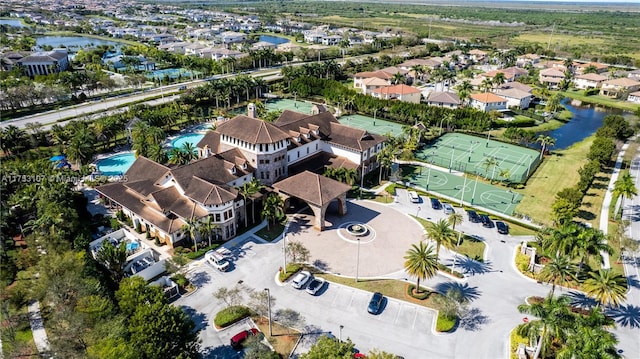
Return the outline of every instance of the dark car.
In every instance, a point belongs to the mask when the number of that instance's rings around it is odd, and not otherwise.
[[[480,223],[481,221],[479,216],[476,211],[472,210],[467,210],[468,218],[470,222],[475,223]]]
[[[496,221],[496,225],[498,233],[501,234],[505,234],[505,235],[509,233],[508,225],[504,222],[500,221]]]
[[[430,198],[432,209],[436,209],[437,210],[441,209],[441,205],[440,201],[436,198]]]
[[[494,223],[493,222],[489,217],[488,215],[483,214],[479,215],[479,216],[482,223],[483,227],[488,228],[492,228],[494,227]]]
[[[259,330],[255,328],[251,328],[250,330],[244,330],[240,332],[233,336],[230,340],[230,345],[235,349],[241,349],[242,347],[242,342],[243,342],[250,336],[254,336],[258,334]]]
[[[378,314],[381,308],[383,303],[384,297],[381,293],[377,292],[375,292],[372,297],[369,303],[367,310],[370,314]]]

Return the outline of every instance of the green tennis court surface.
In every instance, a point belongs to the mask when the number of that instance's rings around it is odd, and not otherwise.
[[[485,138],[456,133],[449,133],[442,136],[429,145],[419,150],[416,154],[416,158],[443,167],[472,174],[478,174],[488,179],[494,179],[500,181],[507,180],[520,183],[525,182],[537,165],[540,159],[538,151],[518,146],[491,140]]]
[[[403,182],[409,182],[411,186],[419,189],[432,191],[456,199],[457,204],[462,199],[464,202],[508,215],[512,215],[515,208],[524,196],[517,192],[486,184],[475,180],[475,176],[471,176],[465,180],[465,176],[459,176],[427,167],[408,165],[400,165]]]
[[[382,135],[390,133],[394,136],[402,135],[402,125],[393,122],[377,119],[372,118],[374,117],[369,117],[357,114],[352,115],[345,115],[340,117],[339,120],[341,124],[360,129],[365,130],[371,133]]]
[[[300,101],[296,101],[289,99],[270,99],[265,102],[265,105],[268,111],[280,111],[289,110],[307,114],[310,114],[313,104],[308,102]]]

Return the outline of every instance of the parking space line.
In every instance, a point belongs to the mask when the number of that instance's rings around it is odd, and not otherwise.
[[[418,316],[418,311],[416,308],[413,321],[411,328],[414,329],[416,328],[416,323]]]

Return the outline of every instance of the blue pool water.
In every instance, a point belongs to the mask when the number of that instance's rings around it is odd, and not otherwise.
[[[195,133],[191,133],[191,134],[180,135],[173,140],[171,142],[171,147],[176,148],[182,148],[185,143],[191,143],[195,147],[200,140],[204,137],[204,134]]]
[[[290,42],[288,39],[282,37],[267,35],[260,35],[259,40],[259,41],[263,41],[278,45]]]
[[[125,153],[115,154],[100,160],[96,164],[97,168],[103,175],[108,176],[119,176],[124,174],[131,166],[135,160],[135,155],[131,152]]]

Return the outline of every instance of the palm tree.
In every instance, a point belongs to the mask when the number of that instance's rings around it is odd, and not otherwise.
[[[398,72],[394,74],[393,73],[392,80],[391,78],[393,84],[404,84],[406,80],[406,79],[405,75],[404,75],[399,72]]]
[[[574,275],[575,265],[571,263],[569,256],[555,255],[551,262],[545,265],[538,277],[541,281],[552,284],[552,288],[549,295],[553,297],[556,285],[563,285],[567,280],[567,278],[575,280],[576,279]]]
[[[166,151],[161,147],[163,146],[159,144],[156,144],[148,146],[147,155],[148,158],[153,161],[161,164],[166,163],[168,158],[167,155]]]
[[[210,214],[209,216],[207,216],[205,220],[198,223],[198,227],[197,229],[201,237],[205,237],[209,240],[208,241],[210,247],[212,245],[211,240],[211,235],[214,230],[219,227],[214,223],[213,222],[213,218]]]
[[[416,65],[418,64],[411,66],[411,69],[414,73],[415,78],[421,80],[422,78],[421,76],[424,72],[424,68],[420,65]]]
[[[260,192],[264,187],[260,182],[260,181],[255,178],[251,178],[253,179],[249,182],[249,188],[248,193],[250,193],[249,197],[252,201],[252,222],[254,225],[255,221],[255,200],[250,198],[255,194]]]
[[[392,147],[387,145],[380,150],[376,155],[376,159],[380,165],[379,171],[380,169],[379,176],[379,183],[381,183],[383,169],[391,168],[393,161],[394,156]]]
[[[556,297],[548,296],[542,302],[530,304],[524,304],[517,307],[520,313],[536,316],[539,318],[520,325],[517,329],[518,335],[529,337],[532,342],[537,341],[536,349],[533,358],[537,359],[540,354],[544,357],[548,357],[553,341],[557,339],[563,341],[567,333],[567,329],[572,327],[573,323],[573,319],[569,307],[571,301],[569,297],[565,296]]]
[[[194,251],[197,252],[197,248],[196,233],[198,228],[198,224],[196,219],[190,219],[186,221],[186,223],[181,227],[181,231],[186,234],[189,238],[189,239],[193,241],[194,245]]]
[[[610,358],[608,359],[623,358],[618,354],[616,346],[618,341],[614,334],[600,327],[582,326],[578,326],[568,337],[562,348],[557,351],[556,356],[557,359],[592,358]]]
[[[253,191],[253,187],[251,186],[251,182],[247,182],[242,185],[243,186],[237,187],[239,192],[238,193],[243,197],[244,201],[244,223],[245,229],[248,225],[247,212],[248,198],[254,193]]]
[[[621,302],[626,299],[627,283],[626,277],[620,274],[614,272],[610,269],[601,269],[596,272],[591,272],[590,277],[583,282],[583,287],[587,295],[597,300],[601,305],[608,305],[619,306]]]
[[[581,231],[576,238],[572,251],[576,258],[580,258],[580,262],[577,275],[579,275],[584,264],[588,262],[590,257],[593,256],[601,263],[603,262],[603,257],[602,253],[613,254],[613,249],[607,242],[607,237],[603,232],[597,229],[590,228],[586,228],[581,230]]]
[[[489,168],[493,168],[491,179],[491,182],[493,182],[493,178],[495,173],[495,166],[496,168],[498,162],[497,161],[495,157],[486,157],[482,164],[485,170],[485,178],[489,180],[488,172],[489,174]]]
[[[188,163],[185,152],[182,149],[175,147],[168,152],[169,162],[169,163],[179,165],[184,165]]]
[[[127,255],[126,244],[123,240],[118,246],[113,245],[109,240],[105,240],[96,254],[96,259],[110,271],[114,282],[119,283],[124,278],[125,274],[124,269],[127,262]]]
[[[437,253],[434,255],[432,246],[427,246],[425,242],[421,241],[417,244],[412,244],[410,249],[406,252],[404,266],[404,267],[408,274],[417,278],[416,286],[415,289],[416,293],[420,293],[420,279],[427,279],[433,277],[437,274],[438,268]]]
[[[439,250],[442,243],[449,244],[454,243],[455,239],[455,233],[450,227],[449,223],[446,220],[442,219],[437,222],[431,223],[426,230],[428,237],[436,242],[436,259],[440,258],[439,257]]]
[[[458,92],[458,95],[463,105],[466,103],[473,89],[473,87],[471,84],[468,80],[464,80],[457,88]]]
[[[621,199],[621,203],[623,204],[625,198],[631,198],[637,194],[637,189],[635,186],[634,181],[629,172],[627,171],[614,183],[613,194]]]
[[[491,78],[487,77],[483,79],[481,83],[480,88],[483,92],[487,92],[492,88],[493,84],[493,82]]]
[[[501,177],[503,178],[503,182],[507,182],[510,180],[511,174],[509,169],[500,169],[499,174],[498,172],[499,177]]]
[[[500,86],[501,85],[505,82],[506,78],[504,73],[503,72],[498,72],[493,78],[492,80],[492,84],[496,87]]]
[[[463,218],[462,214],[457,213],[453,212],[455,213],[450,214],[447,218],[448,223],[452,226],[452,231],[456,231],[455,230],[456,225],[462,223],[463,219]]]
[[[555,138],[553,138],[547,135],[540,134],[537,139],[536,142],[540,142],[541,146],[540,159],[542,159],[543,154],[547,147],[552,147],[555,143]]]
[[[551,113],[555,112],[559,109],[561,105],[561,101],[563,97],[561,93],[555,93],[555,94],[549,97],[546,104],[545,109],[547,112],[551,112]]]
[[[189,142],[185,142],[181,148],[181,149],[184,153],[185,158],[187,162],[188,163],[198,158],[197,150],[193,143]]]
[[[94,153],[94,144],[96,140],[93,133],[83,121],[83,125],[78,125],[70,141],[64,151],[71,161],[75,161],[77,166],[88,163],[91,159]]]
[[[283,216],[284,216],[284,203],[282,199],[279,194],[274,193],[270,193],[266,199],[261,213],[263,217],[267,218],[267,228],[270,229],[270,224]]]

